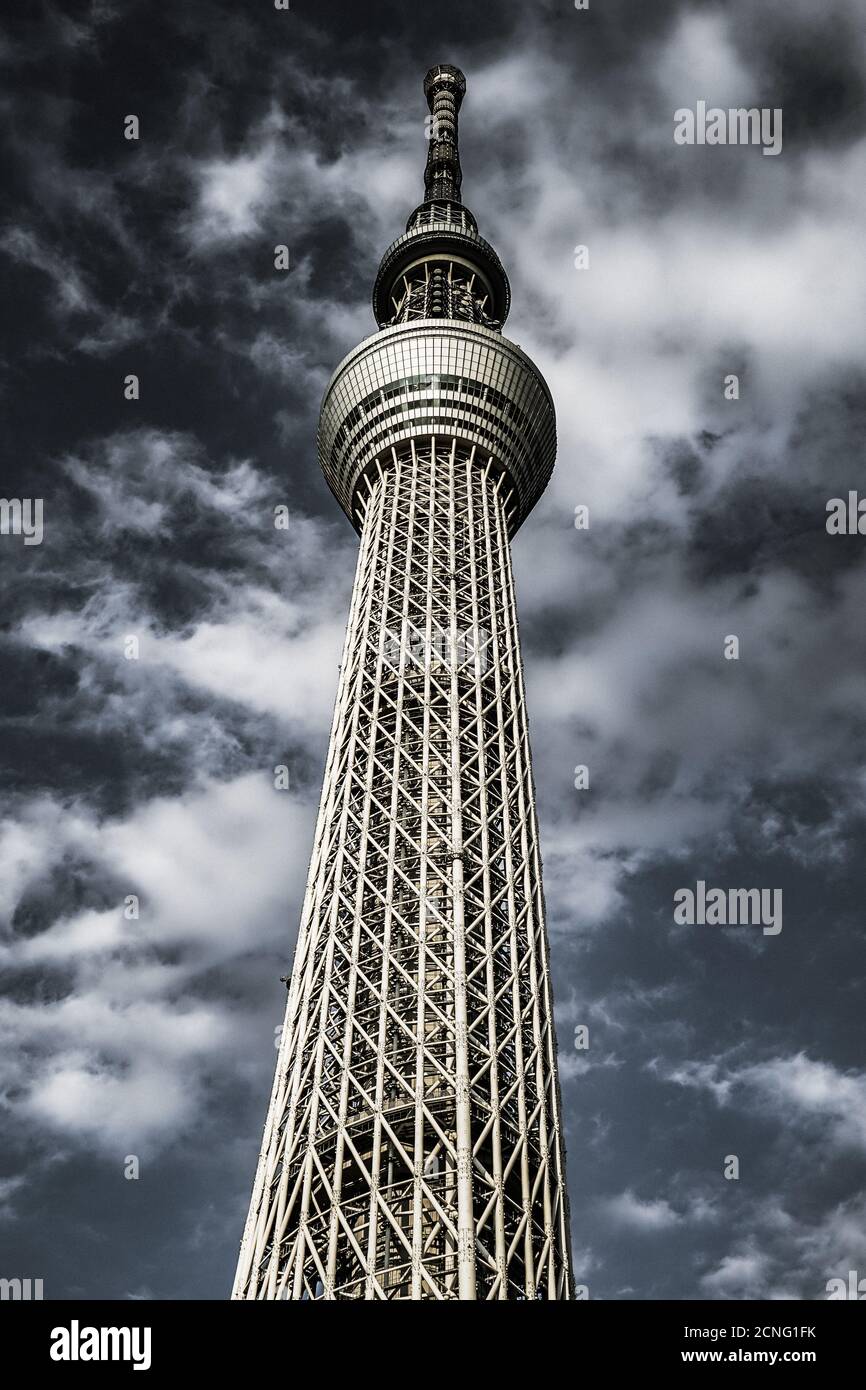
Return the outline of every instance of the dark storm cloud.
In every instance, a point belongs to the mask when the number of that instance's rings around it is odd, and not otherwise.
[[[858,942],[864,800],[863,568],[856,538],[826,536],[823,506],[862,477],[863,332],[864,44],[855,4],[608,2],[580,14],[567,2],[293,7],[191,3],[54,5],[13,16],[2,46],[5,214],[0,232],[0,389],[7,432],[2,495],[45,497],[44,544],[3,536],[3,750],[7,807],[2,819],[3,1093],[16,1108],[0,1186],[5,1262],[45,1277],[47,1296],[226,1296],[252,1174],[304,877],[356,545],[315,467],[316,409],[332,366],[373,327],[368,298],[377,260],[422,194],[425,67],[455,60],[470,77],[460,130],[466,200],[507,262],[515,296],[509,333],[538,360],[557,398],[561,453],[552,486],[514,544],[558,1001],[576,1259],[594,1297],[821,1297],[826,1278],[863,1264],[864,1096]],[[779,938],[673,924],[673,892],[697,880],[784,888],[785,925]],[[784,106],[784,154],[674,147],[673,111],[696,101]],[[276,763],[291,766],[292,794],[273,790]],[[739,665],[720,655],[729,632],[744,641]],[[274,272],[273,246],[290,245],[292,272]],[[125,1154],[141,1154],[142,1180],[122,1179]],[[725,373],[741,375],[740,401],[722,399]],[[123,116],[140,116],[140,142],[122,140]],[[723,1157],[741,1155],[741,1181],[724,1181]],[[591,272],[573,269],[575,244],[590,245]],[[291,507],[290,532],[274,531],[274,504]],[[571,1046],[575,1023],[590,1025],[590,1051]],[[123,399],[126,373],[140,375],[141,401]],[[591,506],[590,531],[573,530],[576,504]],[[590,792],[571,785],[577,763],[590,765]],[[127,635],[141,638],[140,661],[123,658]],[[129,893],[140,897],[139,920],[122,915]]]

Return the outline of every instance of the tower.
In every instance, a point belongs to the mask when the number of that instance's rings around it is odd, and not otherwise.
[[[378,330],[340,363],[323,397],[318,440],[320,462],[332,491],[360,536],[360,548],[316,832],[275,1078],[233,1294],[240,1299],[570,1299],[572,1283],[555,1037],[536,816],[509,542],[547,485],[555,459],[555,414],[547,386],[527,355],[501,335],[511,296],[505,270],[462,200],[457,124],[466,81],[458,68],[443,64],[430,70],[423,83],[431,114],[424,200],[382,259],[372,295]]]

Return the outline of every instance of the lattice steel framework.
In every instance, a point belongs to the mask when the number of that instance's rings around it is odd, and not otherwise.
[[[320,448],[325,475],[362,537],[315,841],[274,1086],[233,1295],[245,1299],[570,1299],[572,1287],[555,1037],[537,829],[509,539],[547,482],[555,449],[550,396],[530,360],[479,320],[460,324],[455,349],[454,314],[443,309],[412,328],[387,327],[340,364],[323,402]],[[447,110],[443,151],[431,151],[427,173],[441,198],[460,195],[455,119],[464,84],[456,68],[439,67],[424,82],[432,110]],[[454,253],[453,237],[467,237],[501,316],[508,306],[466,209],[460,232],[449,223],[445,248],[427,239],[418,249],[423,257]],[[416,372],[418,344],[431,359]],[[414,215],[423,238],[433,223]]]

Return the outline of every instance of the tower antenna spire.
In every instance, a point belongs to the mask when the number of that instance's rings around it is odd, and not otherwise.
[[[458,145],[458,114],[466,89],[466,80],[459,68],[449,64],[441,64],[431,68],[424,78],[424,90],[432,117],[428,156],[425,171],[425,200],[432,201],[461,202],[462,175]]]

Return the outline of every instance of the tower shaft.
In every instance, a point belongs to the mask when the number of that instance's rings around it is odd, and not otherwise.
[[[545,486],[555,450],[552,404],[536,368],[493,327],[445,308],[409,324],[393,292],[409,261],[425,277],[456,259],[484,283],[497,322],[508,308],[505,272],[461,205],[410,218],[408,234],[387,251],[375,294],[389,309],[388,326],[349,355],[334,375],[323,404],[319,446],[326,477],[362,537],[315,839],[271,1102],[232,1297],[250,1299],[566,1300],[572,1296],[567,1203],[550,977],[536,817],[509,538]],[[439,87],[462,94],[462,75],[444,66],[427,75],[430,108],[447,106]]]
[[[354,595],[307,895],[277,1071],[277,1082],[235,1292],[244,1297],[343,1298],[563,1298],[568,1282],[567,1232],[549,977],[536,823],[506,516],[510,496],[478,461],[476,449],[445,437],[406,446],[367,493]]]

